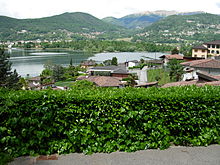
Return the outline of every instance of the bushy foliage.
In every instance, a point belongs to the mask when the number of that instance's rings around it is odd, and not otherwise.
[[[10,56],[3,51],[5,50],[0,48],[0,87],[3,88],[17,89],[21,89],[21,83],[19,81],[20,77],[16,71],[17,70],[11,71],[11,67],[12,63],[9,60]]]
[[[120,89],[99,88],[80,90],[76,88],[69,91],[53,91],[49,90],[43,91],[10,91],[0,90],[0,145],[2,150],[16,156],[39,154],[82,152],[87,153],[100,152],[127,151],[127,152],[152,148],[157,148],[164,149],[170,146],[171,142],[177,145],[183,145],[204,146],[215,143],[220,143],[220,87],[215,87],[207,86],[200,88],[192,86],[188,87],[160,89],[161,88],[139,89],[130,88]]]

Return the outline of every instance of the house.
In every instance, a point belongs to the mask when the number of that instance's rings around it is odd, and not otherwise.
[[[27,82],[28,80],[28,87],[31,89],[47,89],[49,87],[53,87],[54,85],[54,80],[49,79],[52,77],[48,77],[44,78],[45,79],[50,80],[47,82],[42,84],[43,80],[44,79],[42,77],[38,76],[37,77],[33,77],[28,79]]]
[[[219,56],[220,54],[220,40],[216,40],[214,41],[208,42],[201,44],[203,45],[194,46],[192,49],[192,57],[198,57],[207,58],[209,56]]]
[[[117,77],[124,78],[128,77],[130,73],[128,73],[125,66],[97,66],[99,67],[94,67],[89,69],[88,71],[90,76],[108,76]]]
[[[31,89],[34,88],[39,87],[41,84],[41,77],[39,76],[35,77],[33,77],[28,79],[28,85]]]
[[[95,84],[100,87],[122,87],[123,85],[121,81],[121,78],[108,76],[91,76],[85,79],[86,80],[87,80],[94,83]]]
[[[220,73],[220,62],[219,60],[211,59],[205,59],[201,60],[198,60],[186,62],[181,63],[185,68],[186,69],[192,69],[192,68],[194,69],[193,72],[199,72],[197,71],[207,72],[209,74],[215,75],[219,75]]]
[[[160,58],[164,59],[163,60],[164,65],[166,66],[168,62],[172,59],[183,60],[183,56],[178,54],[172,54],[170,55],[165,55],[158,57]]]
[[[136,60],[132,60],[134,61],[129,61],[125,62],[125,66],[129,68],[136,66],[140,65],[138,64],[140,63]]]
[[[80,68],[85,68],[92,67],[96,65],[96,62],[95,61],[90,59],[90,60],[85,61],[81,62],[80,66],[82,67]]]
[[[195,85],[200,87],[205,85],[220,86],[220,75],[216,76],[211,75],[205,72],[197,72],[198,78],[197,80],[188,81],[184,81],[176,82],[168,83],[162,86],[162,88],[164,88],[176,86],[182,86]]]

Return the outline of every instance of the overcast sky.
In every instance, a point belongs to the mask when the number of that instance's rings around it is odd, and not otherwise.
[[[0,0],[0,15],[8,16],[16,18],[37,18],[55,15],[60,14],[66,12],[78,12],[76,11],[85,12],[91,14],[96,17],[101,18],[108,16],[113,16],[118,18],[129,14],[147,11],[163,10],[188,11],[203,11],[215,14],[220,14],[220,0],[159,0]]]

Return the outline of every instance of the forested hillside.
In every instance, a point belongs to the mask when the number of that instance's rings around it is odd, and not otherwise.
[[[68,39],[77,37],[80,38],[93,38],[96,36],[119,31],[123,29],[105,22],[89,14],[77,12],[75,13],[66,13],[59,15],[37,19],[16,19],[4,16],[0,16],[0,40],[24,40],[47,39]]]
[[[140,40],[147,41],[162,43],[184,43],[191,42],[189,43],[197,42],[201,42],[205,41],[216,40],[220,38],[220,16],[206,13],[202,13],[204,14],[190,15],[175,15],[167,17],[155,23],[148,27],[147,27],[139,33],[134,37],[134,41]]]

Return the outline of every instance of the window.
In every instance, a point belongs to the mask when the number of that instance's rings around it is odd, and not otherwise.
[[[210,50],[208,50],[208,53],[210,53]]]
[[[208,48],[211,48],[211,45],[208,45]]]
[[[197,57],[197,55],[194,55],[194,57]]]
[[[219,54],[219,51],[216,51],[216,54]]]
[[[213,54],[216,52],[213,50],[210,52]]]
[[[215,45],[212,45],[212,48],[215,48]]]
[[[193,50],[196,52],[198,52],[198,49]]]
[[[220,48],[220,45],[216,45],[216,48]]]
[[[202,50],[203,54],[205,51],[206,50]]]

